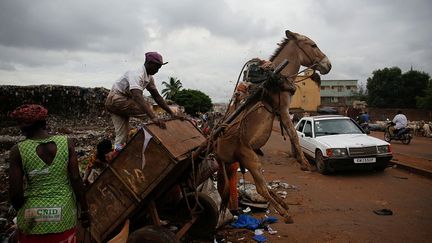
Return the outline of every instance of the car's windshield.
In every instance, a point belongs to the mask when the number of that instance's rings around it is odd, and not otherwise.
[[[314,126],[315,134],[316,137],[321,136],[327,135],[348,134],[359,134],[363,133],[359,128],[352,120],[348,119],[330,119],[326,120],[319,120],[314,122]]]

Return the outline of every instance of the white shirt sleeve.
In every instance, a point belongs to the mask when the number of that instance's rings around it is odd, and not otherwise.
[[[150,79],[148,84],[146,85],[146,89],[151,88],[156,88],[156,87],[153,76],[149,76],[149,80]]]
[[[142,78],[140,74],[141,73],[135,72],[130,72],[127,74],[127,78],[129,82],[129,90],[135,89],[139,89],[139,90],[143,91],[145,87],[144,87],[143,83],[144,83]]]

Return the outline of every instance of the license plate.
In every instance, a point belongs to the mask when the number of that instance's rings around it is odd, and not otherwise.
[[[354,158],[354,163],[372,163],[376,162],[376,158]]]

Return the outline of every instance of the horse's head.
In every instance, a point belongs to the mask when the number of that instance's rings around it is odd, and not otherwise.
[[[290,43],[292,41],[298,49],[297,54],[298,52],[298,57],[300,64],[306,67],[310,67],[313,69],[317,70],[322,74],[327,74],[331,69],[331,62],[327,57],[318,47],[316,43],[309,38],[303,35],[286,30],[285,34],[286,34],[287,39]]]

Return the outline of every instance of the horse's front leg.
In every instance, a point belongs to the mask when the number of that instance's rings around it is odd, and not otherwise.
[[[281,203],[282,199],[276,199],[278,196],[275,194],[272,195],[269,191],[267,184],[264,177],[262,173],[262,166],[256,153],[250,148],[241,145],[236,153],[236,156],[239,160],[240,164],[244,166],[251,174],[254,180],[256,188],[258,193],[270,202],[279,214],[285,219],[285,223],[293,223],[292,217],[288,214],[288,206],[283,202]]]
[[[301,169],[303,170],[307,170],[312,171],[312,167],[308,161],[305,157],[301,149],[298,136],[294,126],[289,116],[289,114],[288,109],[281,111],[280,117],[282,122],[282,124],[289,136],[292,146],[291,146],[294,151],[292,151],[293,154],[297,160],[301,165]]]

